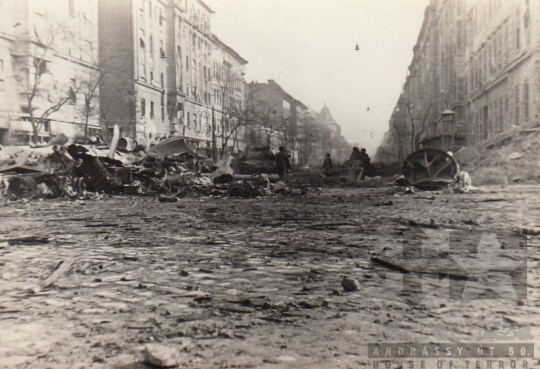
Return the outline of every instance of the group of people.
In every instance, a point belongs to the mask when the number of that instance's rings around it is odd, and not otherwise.
[[[359,151],[358,147],[354,147],[351,156],[347,162],[349,169],[349,176],[353,176],[357,181],[358,179],[363,180],[365,177],[367,172],[370,165],[371,160],[364,147]],[[333,162],[330,154],[327,153],[322,167],[325,175],[330,176],[333,170]]]
[[[354,147],[351,155],[348,161],[349,173],[349,177],[354,177],[354,180],[364,180],[370,165],[371,160],[364,147],[360,151],[358,147]],[[284,147],[280,145],[278,154],[276,154],[276,164],[280,181],[285,181],[286,174],[292,168],[289,160],[289,156]],[[329,152],[327,153],[324,160],[322,167],[325,176],[330,176],[333,171],[333,161]]]

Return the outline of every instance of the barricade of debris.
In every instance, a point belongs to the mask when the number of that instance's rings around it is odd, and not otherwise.
[[[87,198],[93,194],[111,194],[148,195],[159,196],[160,201],[175,201],[179,198],[189,196],[227,196],[244,198],[248,197],[269,196],[277,193],[298,195],[304,193],[299,190],[289,190],[283,182],[277,181],[277,175],[256,174],[250,175],[235,174],[231,166],[232,157],[227,155],[216,163],[211,159],[199,155],[189,147],[182,137],[174,137],[161,141],[146,151],[146,145],[129,138],[119,138],[117,133],[110,144],[99,138],[93,139],[90,145],[81,145],[65,142],[61,145],[50,145],[43,147],[0,147],[0,194],[9,200],[66,197],[72,199]]]

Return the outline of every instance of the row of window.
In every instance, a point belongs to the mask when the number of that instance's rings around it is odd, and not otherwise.
[[[522,30],[519,18],[514,22],[510,19],[504,22],[500,28],[492,34],[488,41],[470,58],[469,65],[471,70],[469,74],[469,88],[474,91],[493,76],[504,70],[509,63],[523,50]],[[528,43],[530,30],[526,21],[524,29]]]
[[[509,128],[513,124],[518,125],[529,122],[530,118],[530,90],[529,83],[527,82],[522,85],[517,85],[505,95],[493,100],[488,104],[477,110],[471,114],[468,120],[470,123],[468,133],[472,142],[477,142],[485,139],[492,135]]]
[[[158,16],[159,26],[163,26],[165,20],[163,14],[163,10],[160,6],[159,8],[159,12],[154,10],[154,4],[153,5],[152,1],[148,1],[148,5],[146,7],[145,1],[147,0],[141,0],[140,7],[141,20],[143,21],[141,24],[144,24],[144,20],[145,9],[148,8],[148,16],[151,20],[154,16]],[[156,8],[158,8],[158,6],[155,7]]]
[[[146,44],[143,38],[141,36],[139,43],[140,50],[142,54],[141,55],[145,61],[146,59]],[[149,37],[149,53],[151,57],[152,62],[153,61],[154,55],[154,42],[153,37],[151,34]],[[160,59],[165,59],[165,52],[164,47],[163,40],[160,40],[159,43],[160,44],[159,51],[159,55]],[[144,30],[141,30],[143,34],[144,34]]]
[[[141,118],[145,118],[147,113],[147,106],[146,99],[141,99],[140,102],[140,112]],[[162,96],[160,101],[160,105],[161,121],[164,122],[165,120],[165,100],[164,96]],[[149,106],[149,118],[151,119],[155,119],[155,116],[154,101],[150,101]]]
[[[192,113],[188,112],[187,113],[186,125],[189,127],[193,127],[199,130],[199,131],[203,129],[203,115],[202,113],[198,115],[196,113],[190,114]],[[216,125],[216,129],[217,133],[221,133],[222,131],[225,133],[229,133],[231,128],[231,121],[228,119],[223,119],[223,121],[221,117],[215,117]],[[206,124],[206,128],[211,131],[210,120],[211,118],[209,114],[206,114],[205,120]],[[183,124],[183,120],[181,119],[181,120]],[[223,129],[221,128],[223,125]]]
[[[486,1],[481,1],[476,5],[472,8],[469,14],[469,20],[474,28],[476,30],[492,18],[500,8],[502,4],[502,0],[490,0]]]
[[[44,119],[34,118],[35,125],[36,124],[38,124],[41,132],[50,132],[50,119]],[[27,122],[31,122],[31,118],[29,117],[21,117],[21,121]]]

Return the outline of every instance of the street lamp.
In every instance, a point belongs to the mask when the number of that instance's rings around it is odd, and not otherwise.
[[[454,143],[454,124],[453,124],[455,116],[455,112],[451,110],[447,109],[441,113],[441,121],[442,119],[444,125],[443,134],[443,141],[444,139],[444,134],[446,130],[446,126],[450,126],[451,128],[452,139],[451,144],[452,149],[453,151]],[[444,143],[443,146],[444,148]]]
[[[441,113],[441,117],[444,122],[451,123],[454,121],[455,112],[447,109]]]

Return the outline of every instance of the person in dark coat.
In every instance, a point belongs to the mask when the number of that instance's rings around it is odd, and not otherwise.
[[[371,159],[367,153],[365,148],[362,148],[359,154],[360,161],[362,162],[362,170],[359,177],[360,180],[364,180],[366,176],[367,173],[370,169],[371,164],[370,163]]]
[[[276,164],[280,181],[285,181],[286,174],[287,172],[291,167],[288,154],[283,146],[279,146],[279,152],[276,156]]]
[[[362,157],[359,149],[357,148],[359,147],[353,147],[353,150],[349,159],[349,163],[350,161],[351,163],[355,161],[361,161],[361,157]]]
[[[332,172],[333,168],[333,163],[331,158],[330,153],[327,153],[323,163],[323,169],[325,176],[330,176]]]
[[[349,159],[347,163],[349,168],[348,179],[348,181],[352,183],[353,182],[358,179],[357,178],[359,173],[360,173],[362,165],[362,156],[358,147],[353,147],[353,150]]]

